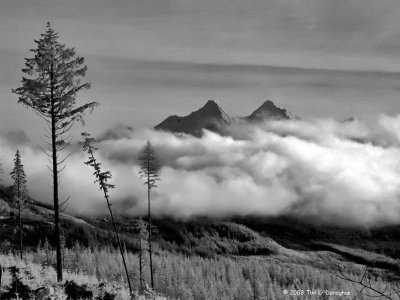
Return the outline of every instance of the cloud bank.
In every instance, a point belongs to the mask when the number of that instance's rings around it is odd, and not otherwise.
[[[381,115],[370,125],[356,119],[348,122],[339,122],[332,119],[320,119],[308,121],[275,121],[256,124],[240,124],[231,128],[231,136],[223,136],[207,131],[201,139],[189,136],[178,137],[171,133],[148,130],[135,130],[121,126],[109,129],[102,135],[98,145],[97,155],[104,169],[111,171],[116,188],[110,192],[114,210],[132,215],[143,214],[146,209],[146,190],[142,179],[138,176],[139,169],[137,161],[138,154],[148,138],[153,144],[162,162],[161,180],[152,193],[152,211],[158,215],[167,215],[185,218],[198,215],[221,216],[246,215],[260,215],[264,216],[290,214],[336,224],[371,226],[400,223],[400,115],[395,117]],[[21,133],[0,135],[0,152],[5,174],[11,172],[13,155],[19,147],[28,178],[28,186],[31,196],[39,200],[51,202],[51,189],[47,184],[51,182],[44,155]],[[105,212],[104,198],[93,181],[92,170],[83,164],[86,155],[73,146],[74,151],[61,178],[61,191],[64,197],[71,196],[69,212],[83,214],[96,214]]]

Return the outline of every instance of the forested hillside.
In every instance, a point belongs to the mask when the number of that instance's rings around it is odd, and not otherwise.
[[[154,219],[154,272],[157,292],[174,298],[187,299],[286,299],[283,290],[306,289],[322,289],[350,291],[354,294],[360,289],[359,285],[339,278],[341,270],[351,278],[358,279],[373,259],[379,258],[379,263],[375,265],[374,285],[383,288],[385,283],[395,277],[398,272],[396,240],[397,234],[395,226],[372,230],[354,229],[314,224],[291,217],[271,218],[254,217],[221,219],[203,217],[187,220],[180,220],[159,217]],[[123,283],[122,263],[113,238],[110,221],[104,216],[83,219],[63,214],[62,228],[65,239],[63,246],[63,263],[66,269],[76,275],[80,284],[87,283],[95,290],[100,282],[108,282],[112,285]],[[51,207],[39,203],[31,199],[30,204],[23,208],[24,240],[27,250],[24,261],[37,272],[41,272],[31,263],[51,268],[56,261],[51,238],[52,221]],[[3,214],[0,223],[2,266],[11,266],[13,260],[18,261],[11,253],[16,252],[17,241],[15,237],[16,209],[6,189],[1,188]],[[138,288],[139,251],[138,218],[118,216],[117,220],[124,246],[128,250],[127,263],[134,287]],[[148,274],[148,259],[144,263],[144,274]],[[8,278],[2,285],[7,286]]]

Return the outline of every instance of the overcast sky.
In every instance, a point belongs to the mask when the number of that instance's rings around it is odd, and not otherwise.
[[[355,115],[366,117],[380,113],[397,114],[400,110],[400,1],[352,0],[208,0],[68,0],[0,0],[0,7],[0,129],[4,131],[19,129],[38,136],[41,130],[39,118],[16,102],[17,98],[10,90],[19,86],[25,57],[31,56],[29,50],[35,46],[34,41],[43,31],[48,20],[59,33],[61,42],[70,47],[75,47],[78,54],[85,57],[89,69],[87,79],[93,87],[79,96],[82,101],[97,101],[102,104],[92,115],[87,117],[88,130],[100,131],[119,123],[137,127],[155,125],[171,114],[184,115],[204,104],[209,99],[215,99],[230,115],[247,115],[268,99],[302,117],[322,117],[331,116],[340,119]]]

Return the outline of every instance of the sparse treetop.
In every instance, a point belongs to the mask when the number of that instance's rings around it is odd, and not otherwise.
[[[19,151],[20,150],[17,150],[15,155],[14,162],[14,166],[13,170],[10,174],[11,177],[13,181],[13,185],[12,187],[14,196],[15,196],[19,199],[17,200],[22,202],[26,199],[27,195],[27,190],[26,183],[27,185],[25,170],[24,172],[24,167],[21,161],[21,157]]]
[[[85,162],[85,164],[93,167],[95,171],[93,174],[96,178],[95,183],[99,183],[100,189],[104,191],[106,198],[108,197],[108,192],[110,188],[115,188],[115,186],[106,182],[112,178],[111,171],[104,171],[102,172],[100,167],[101,163],[97,162],[94,156],[94,152],[98,149],[94,146],[95,140],[91,135],[87,133],[82,133],[81,135],[83,139],[82,146],[82,150],[88,153],[89,155],[88,161]]]
[[[84,63],[84,58],[76,55],[74,48],[68,48],[59,42],[58,32],[57,34],[48,22],[46,33],[41,34],[41,38],[35,41],[37,48],[29,50],[35,55],[31,58],[26,58],[25,66],[22,70],[27,76],[22,78],[22,86],[12,91],[19,96],[19,102],[33,109],[48,121],[53,117],[55,122],[57,123],[56,130],[60,133],[68,131],[74,121],[83,121],[84,112],[88,109],[92,109],[99,104],[92,102],[76,108],[76,94],[81,90],[90,88],[90,83],[81,83],[81,78],[86,75],[87,67]]]
[[[150,188],[156,187],[156,182],[160,180],[159,175],[160,168],[160,164],[156,153],[150,141],[147,141],[139,156],[140,168],[141,168],[140,173],[141,177],[145,178],[146,180],[144,184]]]

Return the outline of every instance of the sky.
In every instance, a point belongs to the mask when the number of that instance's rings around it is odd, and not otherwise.
[[[97,100],[101,105],[86,117],[86,130],[100,138],[98,155],[104,166],[112,171],[117,188],[112,193],[115,209],[134,214],[143,213],[145,206],[145,190],[138,174],[137,156],[146,140],[151,138],[164,165],[161,171],[162,180],[154,198],[154,212],[184,217],[202,214],[220,215],[257,213],[271,215],[290,213],[324,220],[367,226],[399,222],[400,218],[400,30],[400,2],[393,0],[212,0],[0,0],[0,157],[5,174],[10,174],[14,149],[19,148],[26,167],[29,193],[40,201],[51,202],[50,175],[46,167],[46,159],[38,147],[43,144],[44,124],[37,114],[17,103],[18,97],[10,91],[20,86],[24,62],[49,21],[67,47],[75,47],[77,54],[84,57],[88,68],[86,79],[92,84],[91,89],[78,94],[78,104]],[[171,134],[150,129],[170,115],[185,115],[201,107],[212,98],[231,116],[247,116],[268,99],[302,118],[287,122],[268,121],[260,124],[241,124],[232,128],[231,136],[221,136],[207,131],[202,138],[186,136],[180,139]],[[92,172],[83,163],[85,156],[74,143],[71,156],[61,178],[61,195],[65,198],[71,196],[71,212],[92,213],[100,211],[99,192],[90,177]],[[76,143],[83,128],[76,123],[74,139]],[[351,122],[340,122],[352,116],[357,118]],[[6,185],[11,182],[4,174]]]
[[[1,0],[0,5],[0,95],[1,101],[0,122],[1,130],[23,130],[39,139],[42,127],[40,119],[17,103],[17,96],[10,91],[20,85],[24,58],[31,55],[29,50],[35,46],[34,41],[43,31],[48,20],[59,34],[61,41],[85,58],[88,66],[87,80],[92,83],[92,88],[79,95],[79,101],[97,101],[102,105],[87,119],[87,130],[97,132],[119,123],[137,128],[154,126],[171,114],[185,115],[199,108],[209,99],[214,99],[229,115],[248,115],[268,99],[302,117],[332,117],[343,119],[352,116],[368,117],[381,113],[395,114],[400,111],[400,62],[398,58],[400,47],[400,5],[399,1],[347,0],[277,0],[273,1],[255,0],[161,0],[25,0]]]

